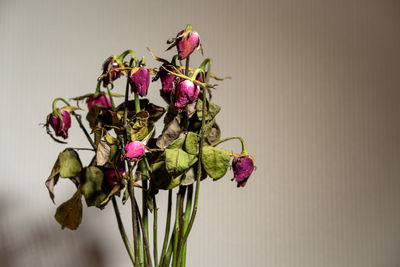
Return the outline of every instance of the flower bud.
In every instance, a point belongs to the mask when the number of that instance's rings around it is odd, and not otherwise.
[[[125,155],[123,155],[123,158],[125,158],[129,161],[132,161],[140,159],[144,154],[145,152],[145,144],[139,141],[132,141],[134,142],[129,142],[125,145],[124,149],[125,151]]]
[[[182,60],[189,56],[194,50],[195,49],[200,46],[199,34],[196,31],[192,30],[191,26],[189,24],[184,31],[179,32],[176,38],[178,54],[178,60]]]
[[[245,155],[243,156],[238,156],[240,157],[235,156],[232,163],[232,167],[234,175],[234,178],[231,180],[235,180],[238,183],[236,187],[244,187],[249,177],[253,171],[254,169],[255,164],[253,156]]]
[[[200,89],[198,85],[189,80],[181,79],[183,80],[180,80],[176,88],[175,93],[175,99],[174,104],[176,108],[180,111],[181,111],[185,108],[187,104],[190,104],[194,102],[197,98],[200,91]]]
[[[129,77],[129,82],[131,86],[131,92],[133,92],[136,94],[138,94],[143,97],[147,95],[147,93],[150,81],[150,74],[149,70],[143,67],[142,67],[138,69]]]
[[[103,67],[103,75],[107,73],[111,70],[119,68],[119,64],[115,61],[113,57],[110,57],[104,62]],[[111,71],[111,73],[103,78],[103,87],[107,87],[111,82],[117,79],[122,76],[122,72],[120,71]]]
[[[67,140],[68,136],[68,130],[71,126],[71,118],[69,112],[65,111],[66,110],[61,110],[59,115],[55,115],[53,112],[50,116],[49,121],[50,126],[52,127],[54,131],[56,136],[60,136]]]
[[[118,183],[118,179],[117,174],[115,170],[111,168],[110,168],[103,170],[104,176],[108,185],[112,188]],[[119,168],[118,171],[121,176],[125,175],[125,171],[123,168]]]
[[[93,105],[98,105],[110,108],[112,107],[111,101],[109,97],[109,96],[104,95],[102,94],[96,95],[98,96],[93,95],[86,100],[88,107],[89,111]]]

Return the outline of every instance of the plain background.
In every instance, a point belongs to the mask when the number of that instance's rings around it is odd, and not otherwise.
[[[229,75],[234,79],[221,82],[213,99],[223,107],[218,119],[224,137],[239,135],[246,139],[249,152],[255,157],[257,168],[245,188],[236,188],[231,172],[218,182],[206,181],[202,183],[198,216],[189,241],[188,267],[250,266],[301,267],[400,267],[400,132],[399,127],[400,103],[400,3],[394,0],[334,1],[305,0],[201,1],[108,1],[0,0],[1,121],[0,134],[1,159],[0,216],[0,250],[1,266],[129,266],[129,261],[120,238],[111,206],[102,211],[94,208],[84,208],[83,223],[78,231],[61,230],[53,217],[56,207],[51,203],[44,183],[62,146],[53,142],[39,125],[51,111],[51,101],[58,96],[68,98],[94,91],[102,62],[111,54],[117,54],[128,48],[133,49],[138,57],[145,56],[149,66],[156,66],[145,47],[165,58],[171,58],[174,51],[165,52],[167,39],[173,37],[189,23],[199,32],[206,56],[214,60],[213,72],[222,76]],[[73,193],[73,186],[65,180],[56,187],[56,201],[59,205]],[[74,120],[70,134],[70,147],[88,146]],[[150,85],[149,97],[159,104],[163,103],[157,94],[160,86],[159,82]],[[125,223],[131,237],[129,205],[122,207]],[[241,148],[239,142],[230,142],[224,147],[235,152]],[[159,201],[160,209],[165,210],[166,194],[162,191]],[[202,57],[198,52],[191,60],[192,66],[201,63]],[[164,213],[160,212],[160,225],[164,225]]]

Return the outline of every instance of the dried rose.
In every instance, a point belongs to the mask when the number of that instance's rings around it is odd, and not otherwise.
[[[120,67],[113,57],[110,57],[104,62],[103,67],[103,75],[109,73],[109,74],[104,77],[103,80],[103,87],[107,87],[110,83],[122,76],[122,72],[120,71],[112,71]]]
[[[145,144],[139,141],[132,141],[134,142],[129,142],[125,145],[124,149],[125,151],[125,155],[121,155],[124,157],[122,158],[126,158],[128,161],[132,161],[140,159],[144,154],[145,152]]]
[[[181,79],[178,84],[175,91],[175,95],[174,104],[176,108],[180,111],[181,111],[185,108],[187,104],[190,104],[194,102],[197,98],[200,91],[200,89],[198,85],[189,80]]]
[[[112,188],[118,183],[118,179],[117,174],[115,170],[111,168],[108,168],[103,171],[105,179],[106,179],[108,185]],[[125,171],[123,168],[119,168],[118,171],[121,176],[125,175]]]
[[[143,67],[141,67],[136,70],[129,78],[129,82],[131,86],[131,91],[143,97],[147,95],[147,93],[150,81],[150,74],[149,70]]]
[[[59,115],[54,113],[50,114],[49,123],[51,127],[52,127],[54,131],[56,136],[60,136],[65,139],[69,138],[68,137],[68,130],[71,126],[71,118],[70,113],[64,110],[61,110]]]
[[[253,171],[254,170],[255,162],[253,157],[249,155],[235,156],[234,157],[232,164],[233,172],[235,177],[231,180],[235,180],[238,184],[236,185],[239,187],[244,187],[249,177]]]
[[[104,95],[102,94],[96,95],[98,96],[93,95],[86,100],[88,107],[89,110],[93,105],[98,105],[110,108],[112,107],[111,101],[109,97],[109,96]]]
[[[200,43],[199,34],[195,31],[192,29],[191,25],[188,25],[183,31],[179,32],[176,38],[176,44],[178,52],[178,60],[182,60],[189,56],[196,48],[200,47]]]

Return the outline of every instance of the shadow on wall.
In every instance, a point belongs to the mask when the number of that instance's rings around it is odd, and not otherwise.
[[[22,220],[13,220],[15,210],[12,205],[13,201],[2,199],[0,201],[0,252],[1,266],[6,267],[38,266],[77,267],[95,266],[100,267],[106,266],[105,257],[105,248],[101,246],[103,240],[100,239],[89,226],[84,231],[80,231],[73,235],[69,230],[60,231],[58,225],[50,224],[48,217],[41,220],[38,218],[25,218]]]

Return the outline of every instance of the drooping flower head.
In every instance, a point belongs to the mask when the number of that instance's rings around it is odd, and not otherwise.
[[[187,105],[193,103],[197,98],[200,91],[200,87],[191,81],[185,79],[181,79],[177,85],[175,90],[175,94],[174,105],[178,110],[178,111],[182,111],[186,106]]]
[[[237,187],[244,187],[249,177],[253,171],[255,166],[255,162],[253,157],[249,155],[240,155],[238,156],[234,156],[233,162],[232,163],[232,167],[234,175],[233,181],[234,179],[237,183]]]
[[[191,25],[188,25],[185,29],[181,31],[177,34],[176,38],[173,38],[167,41],[168,44],[172,44],[171,46],[166,49],[168,50],[172,48],[172,47],[176,46],[178,51],[178,60],[182,60],[188,57],[196,48],[201,50],[202,53],[202,50],[199,35],[197,32],[192,29]]]
[[[200,43],[199,34],[195,31],[192,29],[191,25],[188,25],[184,30],[178,33],[176,38],[178,54],[178,60],[182,60],[189,56],[196,48],[200,47]]]
[[[132,161],[140,159],[144,154],[145,152],[145,146],[143,142],[137,141],[132,141],[134,142],[129,142],[125,145],[124,149],[125,151],[125,155],[122,155],[125,160],[125,157],[128,161]]]
[[[150,83],[150,74],[149,70],[143,67],[139,67],[141,68],[137,68],[133,69],[131,73],[129,78],[129,82],[131,86],[131,92],[138,94],[143,97],[147,95],[148,88]]]
[[[56,136],[60,136],[64,139],[68,139],[68,130],[71,126],[71,117],[68,111],[64,110],[58,110],[58,112],[54,112],[49,115],[48,120],[49,125],[52,127]]]
[[[116,60],[112,56],[108,58],[107,58],[103,65],[103,71],[102,75],[107,74],[103,79],[103,87],[106,87],[115,80],[122,76],[122,72],[120,71],[113,71],[116,69],[120,67]]]
[[[89,111],[90,109],[93,105],[99,105],[105,107],[111,108],[112,106],[111,101],[109,97],[109,96],[101,94],[97,95],[93,95],[89,97],[86,101],[88,106]]]
[[[108,185],[112,188],[118,183],[118,178],[117,174],[115,170],[111,168],[108,168],[103,171],[105,179],[106,179]],[[118,171],[121,176],[125,175],[125,171],[123,168],[119,168]]]

